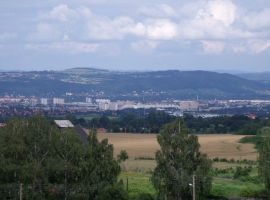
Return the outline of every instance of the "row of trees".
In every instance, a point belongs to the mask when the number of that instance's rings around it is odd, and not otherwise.
[[[82,118],[77,119],[75,115],[71,114],[67,115],[65,119],[69,119],[72,123],[77,124],[79,123],[86,127],[90,128],[97,127],[97,128],[102,127],[107,129],[112,132],[141,133],[158,133],[164,124],[171,123],[177,118],[164,112],[157,112],[151,111],[148,115],[144,116],[138,116],[134,114],[128,114],[115,118],[111,119],[106,115],[98,117],[95,117],[90,120],[86,120]],[[270,126],[270,120],[256,118],[255,120],[243,115],[224,116],[220,116],[209,118],[195,117],[191,114],[185,113],[183,117],[186,124],[189,129],[189,133],[203,134],[205,133],[209,134],[214,133],[233,133],[247,135],[255,135],[262,127],[266,126]]]
[[[177,118],[164,112],[151,112],[145,117],[137,116],[134,114],[127,114],[118,118],[115,118],[111,119],[107,116],[106,115],[98,117],[95,117],[90,120],[86,120],[82,118],[78,119],[77,119],[75,115],[71,114],[66,116],[66,119],[70,120],[72,123],[76,124],[80,123],[81,124],[85,127],[91,128],[95,127],[97,128],[102,127],[107,129],[113,132],[139,133],[158,133],[162,126],[165,124],[172,122]]]

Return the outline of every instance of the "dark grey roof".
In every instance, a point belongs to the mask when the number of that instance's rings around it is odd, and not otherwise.
[[[84,144],[88,144],[87,136],[88,136],[87,132],[84,130],[80,124],[76,125],[75,126],[75,130],[76,132],[80,137],[83,143]]]

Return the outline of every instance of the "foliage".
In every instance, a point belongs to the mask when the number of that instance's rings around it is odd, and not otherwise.
[[[211,160],[207,158],[207,155],[203,154],[199,151],[200,145],[199,145],[197,136],[193,135],[188,135],[188,131],[182,119],[177,119],[173,122],[163,126],[157,138],[159,144],[161,148],[160,150],[156,152],[156,158],[157,166],[152,174],[151,180],[154,186],[158,191],[160,195],[167,194],[175,199],[184,199],[191,198],[192,194],[192,190],[189,185],[192,181],[193,175],[196,175],[196,194],[199,198],[210,193],[212,179],[209,176],[212,164]]]
[[[249,187],[245,187],[247,188],[242,189],[239,193],[240,196],[245,197],[255,197],[257,193],[256,191]]]
[[[3,187],[8,184],[17,184],[22,183],[28,187],[24,192],[26,198],[42,199],[49,195],[51,188],[57,188],[54,195],[59,198],[65,197],[69,198],[72,193],[72,200],[83,196],[92,199],[102,192],[103,188],[108,188],[116,184],[120,171],[120,160],[113,159],[113,146],[105,139],[99,142],[97,138],[97,131],[94,130],[89,133],[88,141],[88,145],[83,145],[78,135],[74,129],[63,129],[59,130],[56,125],[48,123],[44,117],[38,115],[25,119],[20,119],[14,118],[10,119],[6,127],[0,129],[0,198],[4,200],[5,196],[1,196],[8,192]]]
[[[265,187],[269,192],[270,188],[270,136],[269,134],[265,136],[261,147],[259,150],[259,174],[262,178],[264,182],[265,186]]]
[[[190,98],[196,98],[196,95],[200,95],[201,98],[208,99],[217,97],[228,98],[234,97],[238,98],[245,95],[245,97],[254,96],[258,98],[258,91],[263,91],[268,89],[267,84],[246,80],[230,74],[222,74],[213,72],[201,71],[181,71],[175,70],[144,72],[122,72],[87,69],[83,69],[81,73],[77,71],[71,70],[64,71],[20,72],[19,75],[12,76],[17,72],[9,73],[2,73],[2,79],[0,89],[2,96],[12,91],[14,95],[21,94],[27,96],[33,95],[38,97],[50,95],[61,96],[66,94],[66,92],[77,93],[88,93],[93,90],[92,95],[102,91],[108,96],[111,94],[119,98],[123,98],[123,94],[130,99],[132,98],[137,99],[143,96],[154,99],[177,98],[187,98],[188,93]],[[134,95],[132,91],[137,91],[138,94]],[[228,84],[223,84],[221,79]]]
[[[219,158],[217,157],[216,156],[213,160],[213,162],[219,162]]]
[[[260,177],[256,176],[243,176],[239,178],[240,181],[245,182],[251,182],[255,184],[260,184],[262,182]]]
[[[249,143],[254,144],[256,149],[257,149],[261,146],[263,139],[264,138],[260,135],[255,135],[257,136],[246,136],[240,139],[239,142],[240,143]]]
[[[73,114],[68,114],[65,118],[70,120],[74,124],[79,124],[79,123],[85,127],[91,128],[96,127],[102,127],[107,129],[112,132],[135,133],[158,133],[164,124],[173,122],[176,118],[164,112],[158,112],[154,110],[149,110],[149,114],[145,115],[143,109],[142,111],[127,109],[129,110],[120,110],[116,111],[118,117],[110,119],[108,116],[113,114],[109,111],[104,112],[103,116],[95,116],[90,120],[81,118],[84,116],[79,115],[79,119]],[[256,135],[257,133],[258,138],[263,135],[269,132],[270,120],[260,119],[256,118],[255,120],[251,119],[246,116],[242,115],[224,116],[220,116],[208,118],[196,117],[188,113],[184,113],[184,120],[186,125],[189,129],[189,133],[205,134],[214,133],[222,134],[231,133],[246,135]]]
[[[234,178],[236,179],[242,176],[248,176],[249,174],[250,171],[251,173],[251,169],[250,168],[246,168],[246,167],[243,168],[239,166],[235,168],[237,169],[236,170],[234,174]]]
[[[124,187],[118,186],[110,186],[106,188],[94,199],[99,200],[129,200],[129,196],[127,192],[122,188]]]
[[[119,160],[120,161],[124,161],[128,159],[129,157],[126,151],[127,150],[121,150],[119,155],[117,156]]]
[[[138,192],[138,195],[132,197],[133,200],[154,200],[155,199],[152,194],[144,192],[140,192],[139,194]]]
[[[208,197],[212,199],[215,198],[224,198],[226,195],[226,191],[222,188],[215,188],[211,189],[210,195]]]

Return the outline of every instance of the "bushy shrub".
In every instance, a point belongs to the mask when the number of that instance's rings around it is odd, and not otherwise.
[[[242,176],[248,176],[251,171],[251,169],[249,168],[244,167],[244,168],[241,167],[237,167],[235,172],[234,175],[235,180],[236,179]]]
[[[150,193],[141,192],[143,193],[140,193],[135,197],[136,196],[132,197],[132,199],[137,200],[154,200],[153,194],[152,196]]]
[[[250,176],[242,176],[238,179],[241,181],[246,182],[251,182],[255,184],[259,184],[263,181],[257,176],[252,177]]]
[[[215,162],[219,162],[219,158],[218,157],[214,157],[216,158],[213,158],[214,163]]]
[[[220,158],[220,162],[228,162],[227,158]]]
[[[246,197],[253,197],[257,196],[257,192],[251,188],[250,187],[246,187],[248,188],[241,189],[239,193],[239,196]]]
[[[224,198],[226,195],[226,191],[222,188],[212,188],[212,190],[211,190],[209,198]]]
[[[113,186],[106,188],[104,191],[97,196],[96,200],[116,200],[114,199],[121,200],[129,200],[129,196],[127,192],[125,191],[123,187],[119,186]]]

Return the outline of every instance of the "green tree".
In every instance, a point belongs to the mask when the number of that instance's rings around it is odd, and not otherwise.
[[[118,125],[114,125],[112,131],[115,133],[120,132],[120,129]]]
[[[124,161],[128,159],[129,157],[126,151],[127,150],[121,150],[119,155],[117,156],[119,161]]]
[[[152,174],[151,180],[154,186],[158,191],[160,195],[166,194],[175,199],[191,199],[192,193],[192,189],[189,185],[192,181],[193,174],[196,178],[196,194],[197,198],[201,198],[209,193],[211,188],[211,179],[209,175],[212,163],[210,159],[208,159],[206,154],[202,154],[199,150],[200,146],[198,142],[198,137],[194,135],[188,135],[188,131],[182,119],[177,119],[173,122],[163,126],[157,139],[161,149],[157,151],[155,156],[157,164],[157,166]]]
[[[259,174],[262,178],[264,182],[266,190],[268,191],[268,200],[270,197],[270,192],[269,194],[270,188],[270,134],[267,134],[264,139],[262,145],[260,149],[259,147]]]
[[[53,187],[55,199],[93,199],[103,192],[104,189],[116,185],[120,171],[120,166],[122,159],[115,159],[113,156],[113,145],[109,144],[107,139],[98,142],[96,129],[90,132],[88,139],[88,145],[83,145],[78,135],[73,128],[63,129],[59,130],[55,124],[51,124],[43,117],[39,115],[24,119],[10,119],[6,127],[0,129],[0,199],[17,199],[16,193],[13,187],[18,188],[19,184],[23,183],[27,189],[24,192],[24,199],[46,199]]]
[[[86,147],[84,158],[80,163],[80,178],[82,186],[85,190],[83,192],[88,194],[90,199],[94,199],[98,194],[102,193],[103,189],[116,184],[118,179],[118,177],[121,171],[120,166],[120,160],[114,159],[113,154],[113,145],[108,143],[108,139],[104,139],[100,142],[98,141],[97,136],[97,130],[95,129],[90,131],[88,139],[89,144]]]

